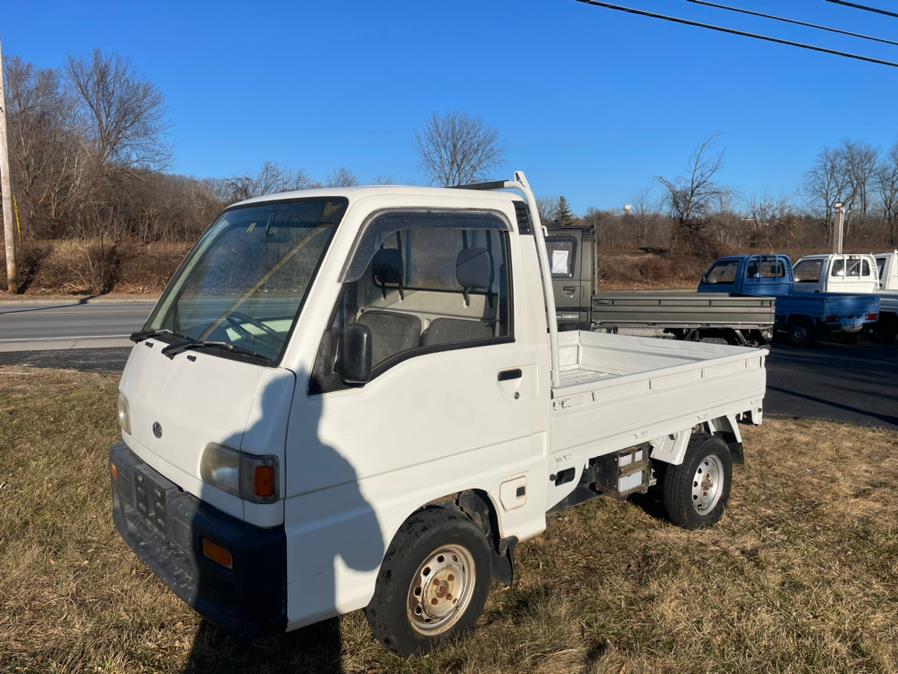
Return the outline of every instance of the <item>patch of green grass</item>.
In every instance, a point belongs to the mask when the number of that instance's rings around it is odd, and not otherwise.
[[[762,428],[745,428],[747,464],[735,471],[733,498],[724,520],[710,531],[686,532],[663,522],[649,498],[630,503],[601,499],[550,518],[546,534],[518,546],[518,583],[508,590],[496,586],[475,634],[423,658],[402,660],[386,653],[373,641],[361,612],[283,636],[247,643],[226,636],[203,621],[159,582],[119,539],[111,524],[107,450],[119,437],[114,414],[117,378],[67,372],[4,368],[0,378],[0,670],[36,672],[331,671],[362,672],[637,672],[646,671],[838,672],[898,671],[898,433],[821,422],[768,420]]]

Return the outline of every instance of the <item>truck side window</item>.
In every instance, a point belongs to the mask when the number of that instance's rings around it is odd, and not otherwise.
[[[403,212],[380,214],[366,224],[343,275],[343,286],[330,326],[323,336],[310,383],[310,393],[320,393],[343,388],[338,359],[340,334],[346,325],[357,323],[367,326],[371,336],[372,362],[371,379],[408,358],[449,349],[474,347],[512,340],[511,285],[508,224],[492,213],[456,212]]]
[[[574,274],[576,245],[576,240],[571,237],[550,237],[546,239],[546,245],[552,277],[572,278]]]
[[[739,262],[735,260],[721,261],[714,264],[706,274],[704,279],[704,283],[713,285],[718,284],[731,284],[735,282],[738,270]]]
[[[795,282],[800,283],[815,283],[819,282],[823,263],[822,260],[803,260],[795,265],[793,272],[794,272]]]

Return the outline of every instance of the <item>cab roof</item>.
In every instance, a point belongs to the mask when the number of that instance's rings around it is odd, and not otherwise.
[[[457,188],[392,185],[373,185],[371,186],[336,187],[320,188],[283,192],[250,198],[230,205],[230,207],[290,199],[337,197],[345,198],[352,202],[364,198],[378,196],[435,197],[456,199],[460,201],[476,200],[481,201],[498,199],[511,202],[523,201],[523,197],[513,192],[504,190],[481,190]]]

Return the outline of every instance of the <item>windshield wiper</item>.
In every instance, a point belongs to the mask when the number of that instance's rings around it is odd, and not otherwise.
[[[256,352],[241,349],[230,343],[220,341],[202,340],[192,340],[182,343],[172,344],[162,349],[162,354],[172,359],[176,355],[185,351],[200,348],[211,348],[224,350],[233,353],[237,353],[254,357],[270,361],[270,358]]]
[[[143,341],[149,338],[156,337],[162,334],[174,335],[174,333],[169,329],[146,329],[148,330],[143,330],[132,333],[129,337],[130,340],[136,343]]]

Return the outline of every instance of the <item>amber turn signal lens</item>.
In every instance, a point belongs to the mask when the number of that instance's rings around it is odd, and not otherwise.
[[[218,564],[228,569],[233,569],[233,561],[231,552],[225,548],[213,542],[206,538],[202,538],[202,551],[205,557]]]
[[[276,495],[275,474],[274,466],[264,465],[255,467],[254,480],[254,495],[260,498],[270,498]]]
[[[119,475],[118,469],[114,463],[110,463],[110,467],[112,478],[117,480]]]

